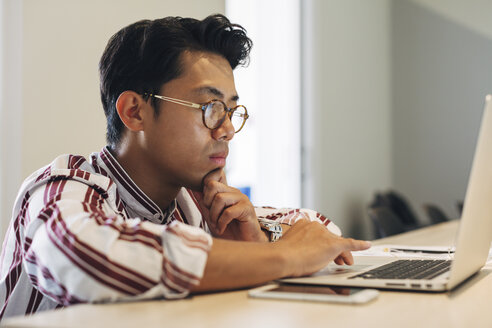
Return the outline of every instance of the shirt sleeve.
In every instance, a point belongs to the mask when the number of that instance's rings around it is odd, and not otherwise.
[[[32,283],[40,292],[61,304],[66,305],[83,302],[97,302],[134,300],[160,297],[171,298],[185,297],[189,292],[190,288],[199,284],[202,276],[212,242],[212,238],[201,229],[178,222],[173,222],[167,225],[159,225],[136,218],[129,219],[114,210],[107,201],[109,197],[105,190],[95,185],[89,185],[74,180],[53,178],[48,182],[36,188],[28,198],[23,213],[26,223],[23,250],[23,264]]]
[[[276,221],[280,223],[290,225],[294,224],[297,220],[304,219],[318,222],[324,225],[333,233],[339,236],[343,235],[342,234],[340,228],[328,218],[318,212],[314,211],[315,210],[301,208],[301,209],[284,208],[262,207],[255,207],[256,214],[258,218],[266,219]]]

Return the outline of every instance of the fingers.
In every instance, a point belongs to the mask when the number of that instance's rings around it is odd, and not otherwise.
[[[217,230],[221,234],[232,220],[244,221],[251,217],[252,213],[252,206],[245,195],[238,193],[218,193],[213,200],[209,213],[210,220]]]
[[[233,207],[241,201],[241,196],[234,193],[227,193],[223,192],[221,193],[215,193],[214,197],[211,201],[210,207],[209,214],[210,219],[213,223],[219,230],[218,222],[219,224],[219,219],[224,213],[226,211],[230,212],[229,208]]]
[[[250,206],[249,206],[243,202],[239,202],[233,206],[227,207],[221,214],[217,221],[217,227],[222,234],[232,220],[237,220],[239,223],[244,222],[248,222],[248,219],[252,217],[250,210]],[[259,227],[259,223],[258,223],[256,218],[252,222]]]
[[[355,262],[351,252],[367,249],[371,246],[370,242],[340,237],[332,233],[323,225],[318,222],[314,222],[307,220],[302,220],[295,223],[281,239],[278,244],[283,246],[287,245],[287,253],[291,254],[293,276],[299,276],[313,273],[324,267],[329,263],[333,261],[340,266],[344,264],[351,265]]]
[[[350,251],[356,251],[363,250],[369,248],[371,244],[367,241],[357,240],[350,238],[346,239],[344,238],[340,238],[344,241],[342,246],[345,250],[341,252],[338,256],[334,261],[336,264],[341,265],[346,264],[351,266],[354,262],[353,256]]]
[[[234,188],[215,180],[208,180],[204,182],[203,193],[203,202],[206,206],[211,207],[214,200],[217,194],[222,193],[234,193],[240,195],[244,195],[240,191]]]
[[[341,265],[345,264],[345,263],[342,257],[340,256],[336,258],[335,257],[334,261],[336,264]]]
[[[335,261],[335,263],[342,265],[344,264],[351,265],[354,263],[353,257],[349,250],[344,252],[342,252],[337,258],[338,261]]]
[[[345,244],[346,250],[353,251],[358,251],[367,249],[371,247],[371,243],[369,241],[357,240],[351,238],[347,238],[343,240],[345,240]]]
[[[224,170],[215,170],[208,174],[203,181],[203,190],[201,194],[201,199],[200,203],[207,208],[208,212],[206,220],[211,230],[218,235],[222,235],[234,219],[240,222],[254,219],[253,225],[260,231],[259,225],[256,221],[256,216],[252,205],[247,196],[242,193],[237,189],[229,186],[225,183],[225,177]]]
[[[203,186],[204,186],[211,181],[214,181],[219,182],[225,185],[227,185],[227,182],[224,170],[219,168],[210,172],[204,177],[202,182]]]

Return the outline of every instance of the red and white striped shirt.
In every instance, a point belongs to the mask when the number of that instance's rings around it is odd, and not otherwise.
[[[168,209],[164,212],[135,184],[108,150],[104,148],[101,152],[92,154],[90,162],[81,156],[65,155],[58,157],[49,165],[39,170],[26,179],[21,187],[14,206],[13,215],[3,246],[0,262],[0,298],[1,306],[0,319],[8,316],[29,314],[39,311],[87,302],[111,302],[158,298],[181,298],[186,296],[192,286],[198,285],[202,276],[212,241],[207,225],[203,220],[192,193],[183,187]],[[341,231],[329,220],[315,211],[302,209],[277,209],[256,207],[257,216],[290,224],[301,218],[319,221],[339,235]]]

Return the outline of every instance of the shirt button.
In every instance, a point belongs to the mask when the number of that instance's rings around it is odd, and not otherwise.
[[[160,220],[160,216],[161,218],[160,214],[157,213],[153,215],[153,218],[157,220]]]

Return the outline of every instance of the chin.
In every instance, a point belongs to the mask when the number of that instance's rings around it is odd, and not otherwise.
[[[203,189],[203,177],[200,178],[193,181],[188,181],[182,186],[193,191],[196,191],[201,192]]]
[[[201,192],[203,191],[203,182],[204,178],[212,172],[218,170],[220,170],[220,168],[216,168],[199,176],[191,176],[187,177],[188,179],[183,183],[183,187],[184,187],[191,190]]]

